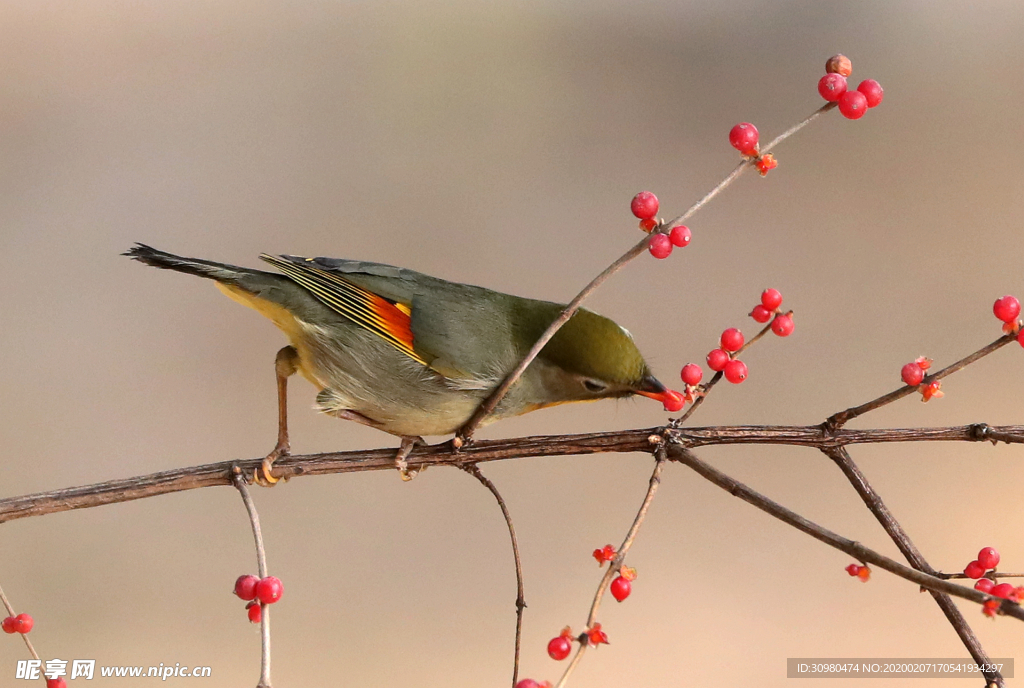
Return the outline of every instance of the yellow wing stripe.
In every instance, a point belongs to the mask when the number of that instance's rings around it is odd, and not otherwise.
[[[395,303],[360,287],[344,277],[311,265],[294,263],[268,254],[261,254],[260,258],[280,269],[283,273],[312,294],[333,310],[382,338],[404,354],[423,365],[429,365],[414,351],[411,327],[411,311],[407,305]]]

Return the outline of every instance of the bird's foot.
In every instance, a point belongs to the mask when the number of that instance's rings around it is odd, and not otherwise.
[[[287,481],[289,476],[275,477],[273,473],[274,462],[279,458],[288,456],[290,452],[290,448],[287,443],[283,445],[279,443],[270,454],[263,459],[260,468],[254,470],[253,482],[264,487],[272,487],[283,479]]]
[[[426,442],[420,437],[416,436],[414,437],[402,437],[400,446],[395,457],[395,465],[403,481],[410,481],[420,472],[426,469],[426,466],[416,469],[409,469],[407,459],[416,446],[426,446]]]

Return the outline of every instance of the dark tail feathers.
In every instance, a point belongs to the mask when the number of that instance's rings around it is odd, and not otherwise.
[[[179,256],[156,249],[144,244],[138,243],[123,254],[133,259],[154,267],[173,270],[228,283],[236,283],[240,278],[262,272],[254,270],[200,259],[183,257]]]

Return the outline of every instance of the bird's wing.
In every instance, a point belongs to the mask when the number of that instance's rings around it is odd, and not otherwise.
[[[317,259],[306,259],[290,256],[273,256],[261,253],[260,258],[271,264],[330,308],[354,323],[377,335],[413,360],[425,366],[430,364],[414,345],[414,338],[411,326],[411,304],[387,297],[363,287],[338,272],[316,262]]]

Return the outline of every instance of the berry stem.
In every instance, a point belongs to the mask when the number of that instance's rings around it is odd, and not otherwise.
[[[263,579],[268,576],[265,550],[257,511],[241,469],[238,465],[232,467],[232,480],[240,494],[248,514],[255,542],[259,578]],[[271,659],[270,629],[269,620],[269,606],[262,603],[261,632],[261,667],[260,678],[256,688],[272,688],[270,675]]]

